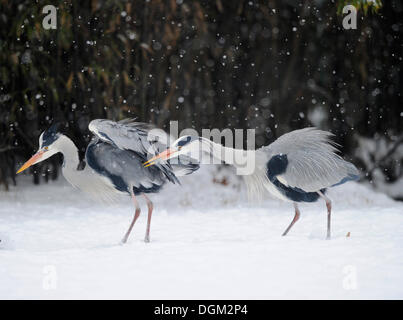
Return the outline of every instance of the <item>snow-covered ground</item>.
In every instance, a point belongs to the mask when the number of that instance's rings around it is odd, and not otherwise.
[[[157,195],[150,195],[155,204],[150,243],[144,243],[146,208],[144,202],[142,213],[127,244],[118,244],[132,219],[133,210],[130,198],[123,198],[120,205],[107,206],[93,202],[80,192],[69,186],[63,179],[33,188],[26,176],[19,179],[19,186],[7,193],[0,191],[0,299],[22,298],[56,299],[63,298],[198,299],[275,299],[280,298],[359,299],[403,299],[403,205],[356,183],[349,183],[328,191],[333,200],[332,241],[325,240],[326,210],[324,203],[301,205],[302,216],[286,238],[280,236],[293,217],[292,205],[268,198],[263,203],[248,203],[242,186],[238,186],[234,177],[227,186],[212,181],[212,167],[206,167],[195,174],[181,179],[182,186],[170,185]]]

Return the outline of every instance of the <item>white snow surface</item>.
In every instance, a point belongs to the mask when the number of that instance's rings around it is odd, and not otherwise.
[[[120,241],[130,222],[134,211],[129,197],[123,197],[119,205],[107,206],[94,202],[78,190],[73,189],[64,179],[34,187],[27,175],[19,178],[17,187],[8,192],[0,192],[0,299],[7,299],[365,299],[403,299],[403,205],[358,183],[349,183],[330,189],[328,194],[333,201],[332,240],[325,240],[326,226],[326,208],[323,202],[301,205],[301,218],[286,237],[280,236],[294,215],[292,205],[268,197],[262,203],[248,203],[242,181],[230,174],[228,185],[213,182],[214,168],[206,166],[192,175],[181,178],[182,186],[168,184],[159,194],[149,195],[155,205],[151,228],[151,243],[143,243],[147,212],[146,205],[141,198],[142,213],[127,244],[121,246]],[[220,175],[229,175],[225,169]]]

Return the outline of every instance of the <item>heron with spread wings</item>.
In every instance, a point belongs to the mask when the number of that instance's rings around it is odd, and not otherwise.
[[[121,242],[126,243],[133,227],[140,214],[140,208],[137,197],[139,195],[143,196],[147,202],[148,212],[145,242],[150,242],[150,227],[153,208],[153,204],[146,194],[159,192],[163,185],[167,182],[178,183],[177,176],[189,174],[198,169],[199,165],[184,158],[175,164],[163,161],[154,166],[145,168],[143,164],[146,160],[168,147],[170,138],[164,131],[157,129],[148,124],[136,122],[128,119],[117,122],[103,119],[97,119],[90,122],[89,129],[95,136],[87,147],[85,155],[86,165],[83,170],[78,169],[80,160],[77,148],[71,139],[58,131],[58,125],[53,125],[39,136],[39,149],[16,173],[20,173],[32,165],[40,162],[57,153],[62,153],[64,158],[62,170],[64,176],[69,183],[96,198],[106,201],[116,201],[119,194],[127,194],[131,196],[135,207],[135,214],[129,227]]]
[[[354,165],[342,159],[337,153],[336,144],[331,140],[332,134],[315,128],[305,128],[284,134],[271,144],[256,150],[246,150],[229,148],[202,137],[183,136],[176,140],[170,148],[154,157],[145,163],[145,168],[181,155],[189,155],[193,157],[199,155],[199,151],[208,153],[217,159],[240,168],[244,167],[245,163],[241,163],[235,159],[245,159],[253,169],[251,173],[243,176],[251,196],[262,197],[267,191],[279,199],[293,203],[295,210],[294,218],[283,234],[284,237],[300,217],[300,211],[297,203],[306,202],[314,202],[321,198],[325,201],[327,208],[327,238],[330,239],[331,233],[330,229],[331,219],[331,201],[325,194],[327,188],[342,184],[349,181],[358,179],[359,173]]]

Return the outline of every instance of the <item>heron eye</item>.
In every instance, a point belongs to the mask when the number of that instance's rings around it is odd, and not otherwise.
[[[45,149],[43,150],[48,151],[49,148],[47,146],[43,148]]]
[[[178,146],[178,151],[181,150],[182,146]]]

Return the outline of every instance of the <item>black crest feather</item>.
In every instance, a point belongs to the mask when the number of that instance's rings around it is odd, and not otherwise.
[[[60,122],[55,122],[57,123],[53,123],[48,129],[44,131],[42,138],[42,147],[44,147],[52,144],[58,138],[60,134],[59,132],[60,126]]]

